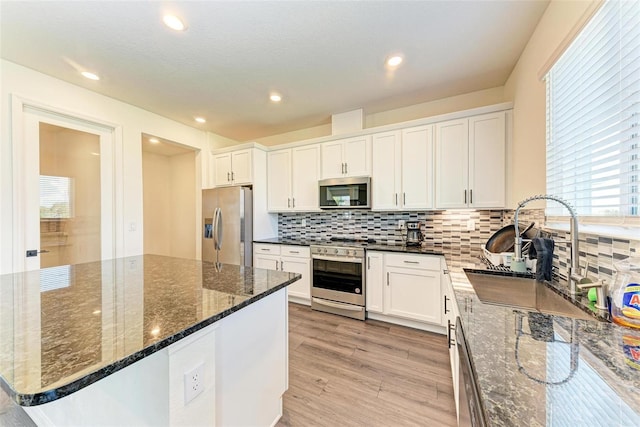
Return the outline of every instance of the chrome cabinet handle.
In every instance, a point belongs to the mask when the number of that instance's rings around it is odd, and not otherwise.
[[[451,322],[448,318],[447,323],[448,321],[448,331],[447,336],[448,334],[448,347],[450,348],[454,346],[455,345],[455,341],[452,338],[452,334],[450,334],[454,331],[455,327],[455,324],[451,323]]]
[[[407,193],[403,192],[403,204],[406,205],[406,194]]]
[[[348,174],[348,163],[345,163],[345,174]]]
[[[470,204],[473,204],[473,192],[472,192],[473,190],[471,189],[469,190],[470,194]]]
[[[278,260],[275,260],[275,265],[276,265],[275,269],[277,272],[278,268]]]
[[[292,207],[291,206],[291,200],[292,199],[288,198],[288,208]]]
[[[464,193],[464,202],[466,205],[467,201],[467,191],[465,188]]]
[[[403,262],[407,264],[419,264],[419,262],[417,261],[412,261],[404,260]]]
[[[447,300],[449,300],[449,299],[445,294],[444,299],[444,314],[446,314],[450,312],[450,310],[448,310],[447,305]]]
[[[370,257],[371,256],[367,257],[367,269],[370,270]]]
[[[341,173],[343,174],[345,173],[344,168],[344,163],[341,163]]]
[[[299,254],[299,251],[290,251],[290,253],[295,254]]]
[[[230,172],[227,172],[227,181],[230,181]]]
[[[234,173],[232,170],[231,175],[231,179],[232,181],[236,178],[234,178]]]
[[[387,286],[389,286],[389,282],[390,278],[389,277],[390,273],[388,271],[387,273]]]
[[[295,198],[292,198],[292,207],[295,208]]]
[[[280,262],[280,270],[283,271],[284,271],[284,269],[283,264],[284,266],[282,259]]]
[[[395,204],[397,207],[398,203],[398,193],[395,193]]]

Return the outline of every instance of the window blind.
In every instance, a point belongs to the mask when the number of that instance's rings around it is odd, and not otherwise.
[[[40,193],[40,219],[68,218],[72,218],[72,178],[68,177],[40,175],[39,181]]]
[[[547,101],[547,193],[563,198],[572,204],[580,216],[639,216],[640,187],[640,0],[608,0],[600,9],[546,75]],[[547,208],[547,215],[554,216],[568,215],[561,206],[550,204]]]

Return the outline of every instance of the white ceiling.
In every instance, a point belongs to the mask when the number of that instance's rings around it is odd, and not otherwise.
[[[243,141],[329,123],[331,114],[362,108],[369,114],[498,86],[503,86],[547,5],[549,0],[439,1],[141,1],[0,1],[1,51],[2,58],[182,122],[239,141]],[[176,12],[187,22],[188,30],[182,34],[171,31],[160,21],[164,11]],[[395,72],[388,72],[383,65],[386,57],[400,51],[406,60]],[[97,72],[102,78],[97,82],[84,79],[76,70],[86,70]],[[268,96],[273,89],[284,96],[282,104],[270,104]],[[203,126],[193,121],[194,115],[208,118]]]

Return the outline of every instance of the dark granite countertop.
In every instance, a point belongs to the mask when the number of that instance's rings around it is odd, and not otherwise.
[[[635,338],[635,350],[640,352],[640,331],[622,327],[608,321],[590,320],[588,315],[581,319],[543,313],[539,311],[482,302],[472,287],[456,286],[455,292],[482,399],[491,426],[512,426],[516,425],[537,426],[591,425],[596,426],[640,426],[640,364],[631,357],[630,351]],[[556,294],[567,291],[565,282],[557,280],[554,284]],[[584,306],[585,300],[579,297],[575,302]],[[482,266],[476,266],[476,272],[482,271]]]
[[[0,276],[0,385],[13,400],[23,406],[32,406],[56,400],[91,384],[251,304],[299,279],[297,274],[222,264],[218,269],[213,263],[153,255],[145,255],[112,260],[52,268]]]

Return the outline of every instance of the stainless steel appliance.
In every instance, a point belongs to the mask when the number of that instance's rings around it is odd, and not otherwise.
[[[407,231],[406,244],[408,246],[421,246],[423,239],[423,237],[420,226],[420,221],[406,221],[406,227]]]
[[[474,370],[472,364],[460,317],[456,318],[456,342],[458,353],[460,371],[458,380],[459,400],[459,426],[464,426],[483,427],[487,425],[485,413],[483,409],[475,376]]]
[[[371,177],[354,177],[352,178],[343,178],[327,179],[319,181],[319,207],[322,209],[367,208],[371,208]]]
[[[341,315],[361,320],[365,320],[365,250],[361,247],[325,246],[317,246],[313,245],[310,247],[313,266],[312,271],[312,284],[311,288],[312,302],[312,309]]]
[[[230,264],[252,266],[252,225],[253,221],[252,210],[253,205],[251,188],[235,186],[222,188],[203,190],[202,196],[203,222],[202,260]]]

